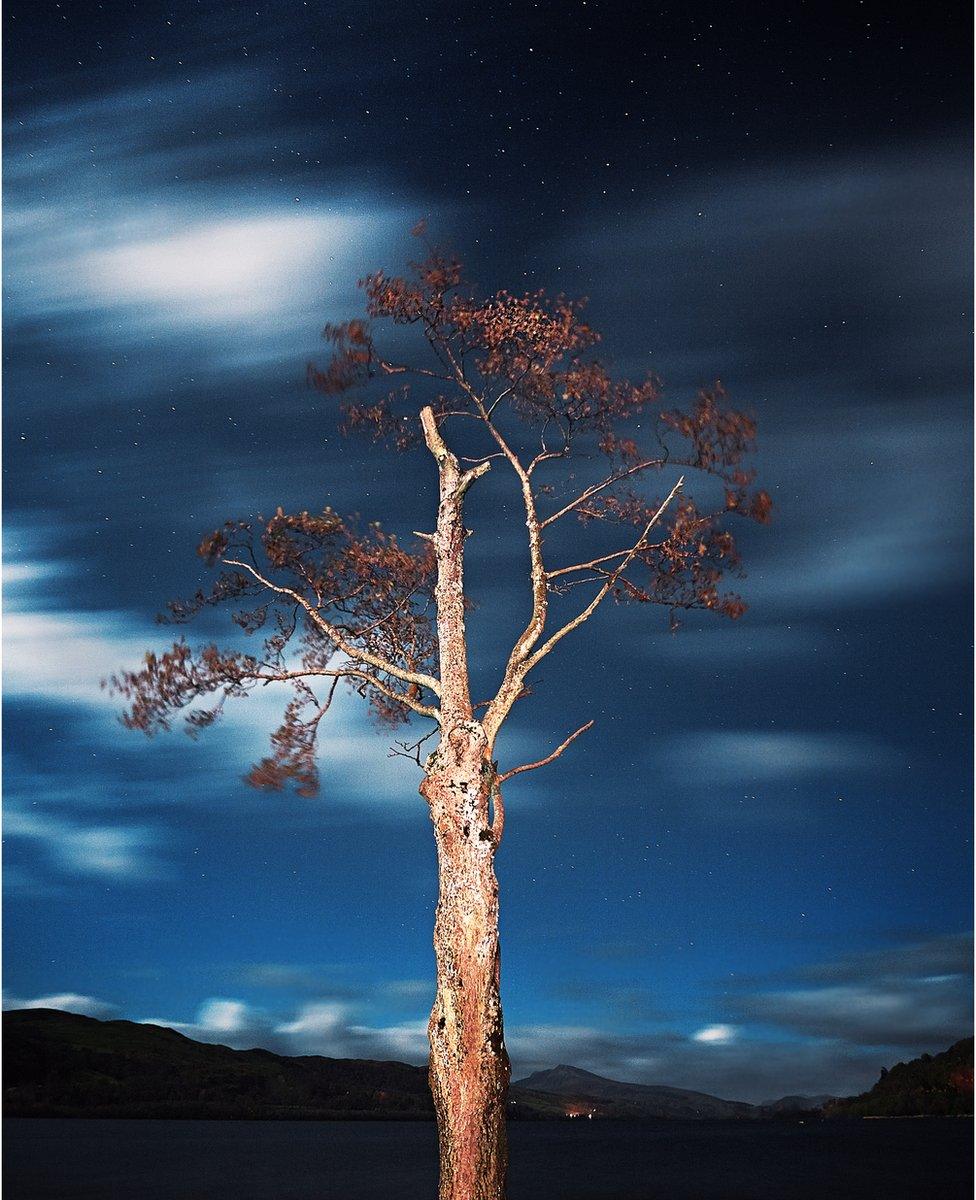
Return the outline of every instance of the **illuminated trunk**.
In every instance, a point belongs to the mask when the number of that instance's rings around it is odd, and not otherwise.
[[[437,553],[436,607],[439,656],[441,730],[439,745],[427,760],[421,791],[429,803],[438,854],[439,892],[434,935],[438,988],[429,1024],[431,1088],[438,1122],[440,1155],[440,1200],[502,1200],[508,1161],[505,1122],[510,1067],[504,1044],[499,984],[498,886],[493,863],[501,831],[501,814],[492,812],[492,799],[500,807],[490,745],[483,726],[474,718],[469,690],[463,583],[465,531],[462,516],[463,499],[470,485],[489,468],[488,462],[465,472],[441,438],[432,409],[420,413],[425,440],[439,467],[439,503],[436,531],[431,537]]]
[[[498,886],[494,870],[495,838],[489,822],[489,801],[494,769],[480,753],[485,741],[479,726],[474,722],[448,736],[457,745],[439,756],[422,789],[430,804],[438,853],[439,893],[434,935],[437,968],[437,992],[429,1024],[431,1088],[438,1120],[440,1155],[440,1200],[502,1200],[507,1167],[506,1116],[509,1064],[504,1044],[499,982]]]

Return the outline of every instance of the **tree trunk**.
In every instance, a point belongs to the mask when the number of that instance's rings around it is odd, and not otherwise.
[[[429,1024],[431,1088],[438,1120],[440,1152],[440,1200],[503,1200],[507,1167],[506,1110],[510,1067],[504,1043],[499,984],[498,886],[494,870],[496,839],[489,820],[490,801],[495,783],[494,765],[487,759],[485,733],[473,719],[447,732],[428,764],[428,774],[421,788],[430,805],[438,853],[439,891],[434,937],[437,966],[437,992]]]
[[[437,554],[436,604],[440,676],[440,741],[427,761],[421,791],[429,805],[438,853],[439,892],[434,935],[438,987],[429,1025],[431,1087],[438,1121],[440,1152],[440,1200],[503,1200],[507,1167],[506,1108],[510,1068],[504,1044],[499,985],[498,887],[493,861],[502,830],[501,805],[488,737],[481,723],[474,719],[469,689],[463,580],[465,529],[462,517],[464,493],[490,467],[487,461],[464,472],[441,437],[432,408],[421,411],[423,434],[439,470],[439,501],[436,532],[431,535]]]

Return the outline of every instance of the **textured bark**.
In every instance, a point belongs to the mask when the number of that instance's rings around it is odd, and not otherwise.
[[[441,688],[441,736],[439,746],[428,759],[421,791],[429,803],[438,854],[439,892],[434,935],[438,988],[429,1024],[431,1086],[438,1122],[440,1150],[440,1200],[502,1200],[508,1160],[505,1126],[509,1065],[504,1043],[499,984],[498,886],[493,864],[502,823],[492,826],[492,798],[497,796],[497,780],[489,741],[482,724],[474,719],[470,700],[464,618],[463,561],[466,533],[462,519],[463,497],[471,483],[488,469],[487,463],[465,472],[442,440],[432,411],[426,408],[421,416],[426,442],[439,468],[439,509],[434,541],[438,566],[436,594]]]
[[[431,1085],[439,1127],[440,1159],[440,1200],[502,1200],[508,1161],[505,1122],[510,1067],[504,1043],[499,978],[498,886],[494,870],[495,838],[489,819],[489,803],[494,783],[494,769],[486,754],[487,742],[480,724],[471,720],[444,734],[441,748],[432,758],[422,790],[430,805],[438,853],[439,891],[434,937],[437,966],[437,992],[429,1024]]]

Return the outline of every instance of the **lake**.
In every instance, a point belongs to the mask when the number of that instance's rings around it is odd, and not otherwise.
[[[511,1124],[510,1200],[874,1200],[949,1200],[972,1196],[972,1122],[947,1118],[790,1123],[770,1122],[678,1122],[654,1124],[579,1121]],[[433,1123],[251,1122],[117,1120],[8,1119],[4,1121],[4,1200],[391,1200],[432,1200],[436,1195],[436,1135]]]

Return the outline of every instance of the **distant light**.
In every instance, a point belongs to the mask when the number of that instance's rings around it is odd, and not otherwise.
[[[696,1032],[693,1036],[693,1040],[707,1044],[719,1045],[728,1044],[734,1041],[737,1032],[735,1027],[727,1024],[716,1024],[704,1028]]]

